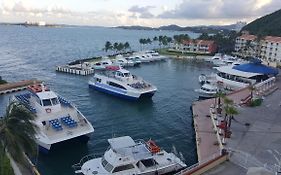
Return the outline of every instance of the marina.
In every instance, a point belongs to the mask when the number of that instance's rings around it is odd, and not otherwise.
[[[96,54],[101,60],[87,60],[61,66],[68,62],[70,58],[67,51],[71,52],[78,44],[63,45],[57,40],[59,48],[54,47],[54,52],[66,54],[57,59],[49,60],[53,53],[46,52],[48,49],[39,49],[36,54],[40,53],[40,59],[31,53],[19,52],[12,52],[19,63],[19,67],[13,67],[14,60],[6,60],[7,67],[0,74],[7,79],[19,80],[28,77],[35,77],[45,82],[25,81],[3,88],[3,94],[0,98],[1,113],[5,113],[5,105],[12,100],[18,101],[36,117],[34,123],[38,128],[35,138],[41,151],[34,160],[34,164],[42,174],[48,175],[81,173],[85,175],[96,174],[157,174],[176,173],[185,175],[190,174],[201,174],[223,164],[228,160],[235,165],[245,169],[253,166],[241,161],[244,150],[249,152],[249,148],[239,145],[239,139],[247,142],[238,130],[240,129],[245,133],[264,130],[252,117],[251,121],[238,118],[245,123],[240,123],[236,116],[242,114],[250,107],[259,107],[261,104],[264,111],[268,106],[263,105],[264,100],[266,105],[272,105],[266,98],[272,98],[276,102],[274,109],[278,111],[276,106],[278,99],[270,95],[276,93],[280,96],[278,70],[261,64],[261,62],[244,62],[233,57],[219,59],[211,58],[223,62],[211,63],[198,58],[189,59],[185,58],[177,59],[162,55],[152,49],[153,46],[149,49],[122,55],[116,54],[114,58],[99,55],[110,55],[97,49],[94,54],[89,52],[87,56],[81,55],[81,51],[71,55],[77,57],[91,57]],[[91,46],[95,41],[88,39],[89,34],[100,32],[111,33],[98,28],[91,30],[81,27],[82,32],[76,37],[80,38],[83,52],[92,50]],[[277,167],[266,166],[261,155],[255,154],[259,159],[255,164],[273,173]],[[72,37],[73,31],[66,34],[68,30],[77,30],[77,28],[66,28],[64,32],[57,31],[65,42]],[[228,113],[230,109],[229,105],[239,112],[233,111],[235,118]],[[119,29],[105,29],[115,34]],[[280,132],[277,125],[270,132]],[[23,77],[17,70],[28,72]],[[132,38],[139,34],[127,32]],[[230,131],[230,125],[233,120],[234,129]],[[146,31],[143,31],[142,35],[152,35]],[[220,89],[225,89],[229,91],[226,95]],[[270,123],[278,119],[271,116]],[[52,34],[41,40],[53,38]],[[206,100],[199,100],[199,97],[211,98]],[[33,67],[43,67],[39,71]],[[143,138],[143,140],[135,140],[131,138]],[[212,74],[215,65],[216,74]],[[23,55],[24,59],[15,55]],[[62,75],[58,72],[70,73]],[[269,140],[275,145],[274,140]],[[33,37],[29,37],[32,43]],[[50,68],[56,67],[56,71]],[[239,152],[240,158],[236,157]],[[134,100],[133,102],[124,99]],[[92,156],[93,153],[99,156]],[[73,74],[82,76],[68,75]],[[106,149],[109,143],[110,147]]]

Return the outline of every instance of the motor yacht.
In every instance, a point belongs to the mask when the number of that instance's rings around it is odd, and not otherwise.
[[[146,142],[142,140],[138,140],[134,141],[131,137],[127,136],[108,139],[110,146],[106,151],[102,157],[96,157],[92,155],[88,155],[81,159],[80,163],[76,164],[72,166],[74,169],[76,174],[91,175],[95,174],[96,175],[156,175],[154,174],[160,175],[170,173],[175,173],[180,170],[187,166],[185,163],[173,153],[168,153],[162,149],[152,140]]]

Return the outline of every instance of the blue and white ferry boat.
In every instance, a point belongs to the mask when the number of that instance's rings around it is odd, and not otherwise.
[[[23,94],[15,95],[15,99],[21,103],[29,110],[36,115],[35,122],[36,126],[39,128],[36,135],[36,141],[39,146],[40,150],[44,152],[48,152],[55,144],[61,143],[65,141],[76,139],[80,141],[87,142],[89,139],[90,134],[94,132],[94,129],[92,125],[78,109],[71,103],[58,95],[43,84],[36,84],[28,87],[28,92]]]
[[[89,87],[91,87],[100,91],[120,97],[131,100],[136,100],[145,97],[152,97],[157,90],[157,88],[153,85],[145,81],[141,78],[135,75],[133,75],[127,70],[114,66],[110,67],[107,67],[106,71],[99,72],[95,74],[93,78],[89,81]]]

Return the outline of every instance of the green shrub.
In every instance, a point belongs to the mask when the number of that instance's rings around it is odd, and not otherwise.
[[[260,98],[258,99],[256,99],[250,102],[250,106],[252,107],[256,107],[261,105],[262,103],[262,99]]]
[[[6,84],[7,82],[7,81],[0,79],[0,84]]]

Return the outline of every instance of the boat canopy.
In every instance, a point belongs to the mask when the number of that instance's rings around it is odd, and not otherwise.
[[[120,67],[118,66],[106,66],[106,70],[116,71],[120,69]]]
[[[260,73],[256,73],[243,71],[238,70],[233,68],[233,66],[222,66],[220,67],[215,67],[215,69],[216,69],[220,72],[228,74],[237,76],[247,78],[253,77],[258,75],[262,75]],[[234,67],[236,67],[235,65]]]
[[[109,139],[108,140],[108,141],[110,145],[113,150],[119,150],[117,149],[132,147],[136,145],[135,141],[129,136],[124,136],[122,137],[115,138]]]
[[[272,75],[276,76],[279,73],[278,70],[272,67],[267,66],[262,64],[259,62],[252,62],[250,63],[238,65],[233,67],[233,69],[245,72],[257,73],[267,75]]]

